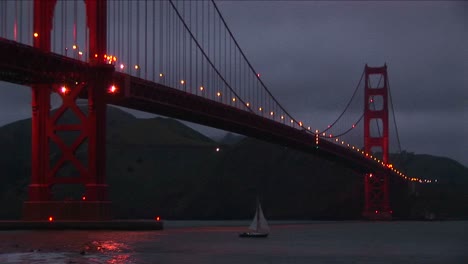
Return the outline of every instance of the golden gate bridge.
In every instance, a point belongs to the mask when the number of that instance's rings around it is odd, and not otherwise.
[[[111,216],[105,168],[105,133],[106,105],[110,104],[172,117],[242,134],[293,148],[334,161],[349,167],[364,176],[365,196],[363,216],[373,219],[391,219],[392,212],[389,201],[389,177],[399,177],[410,182],[429,183],[434,181],[403,174],[403,169],[393,166],[389,156],[390,122],[389,114],[393,111],[387,67],[365,67],[352,96],[338,118],[325,128],[317,128],[293,116],[270,91],[241,48],[214,1],[114,1],[98,0],[50,1],[33,0],[29,1],[0,1],[0,80],[32,87],[32,171],[28,200],[24,202],[23,215],[24,220],[44,220],[53,215],[58,219],[89,220],[108,220]],[[49,190],[56,184],[80,184],[85,186],[86,192],[82,201],[71,202],[55,201]],[[344,118],[359,97],[362,113],[350,121]],[[53,114],[50,110],[51,94],[58,94],[63,102]],[[78,117],[79,123],[63,124],[59,120],[68,111]],[[354,143],[349,135],[363,126],[363,143]],[[87,148],[87,160],[81,160],[75,155],[77,148]],[[60,172],[66,165],[76,168],[77,175],[64,175]],[[63,138],[63,133],[74,133],[77,137],[68,145]],[[77,99],[87,99],[88,111],[83,111],[77,104]],[[50,153],[53,148],[60,150],[61,155],[53,160]],[[396,122],[393,114],[393,120],[400,151]],[[358,96],[361,86],[365,96]]]

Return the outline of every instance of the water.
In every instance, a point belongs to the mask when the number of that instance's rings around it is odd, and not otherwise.
[[[324,263],[328,264],[343,263],[370,264],[405,263],[427,264],[436,263],[468,263],[468,221],[438,222],[271,222],[271,235],[265,239],[238,238],[238,233],[242,232],[249,223],[245,221],[235,222],[223,221],[219,222],[205,221],[165,221],[166,230],[138,232],[116,231],[0,231],[0,263],[194,263]]]

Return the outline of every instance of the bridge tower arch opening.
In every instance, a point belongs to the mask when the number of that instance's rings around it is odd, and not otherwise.
[[[381,159],[385,164],[389,164],[389,150],[388,95],[388,81],[387,66],[379,67],[370,67],[366,64],[365,68],[364,115],[364,144],[365,152],[370,153],[377,149],[381,152]],[[379,219],[386,220],[391,219],[392,213],[389,200],[389,176],[387,172],[369,172],[364,175],[364,186],[365,196],[363,216],[369,219]],[[377,127],[379,131],[377,133],[372,129],[373,125]],[[373,80],[379,79],[378,83],[373,82]]]
[[[111,218],[110,209],[111,203],[108,199],[105,168],[106,164],[105,144],[106,105],[105,98],[107,89],[111,83],[114,66],[105,63],[107,28],[107,0],[83,0],[85,4],[86,20],[81,22],[86,23],[86,35],[88,39],[86,54],[90,65],[90,70],[86,72],[61,72],[61,69],[55,69],[62,79],[61,83],[39,83],[31,85],[32,95],[32,169],[31,180],[28,191],[28,200],[23,203],[23,220],[45,220],[52,216],[57,220],[107,220]],[[52,51],[52,32],[54,24],[54,14],[57,7],[57,0],[34,0],[33,15],[33,46],[47,52]],[[84,186],[84,199],[72,200],[54,200],[52,193],[52,187],[57,185],[69,185]],[[51,93],[57,93],[62,99],[62,105],[52,113],[51,109]],[[83,112],[77,103],[77,97],[87,97],[87,108]],[[76,119],[71,123],[61,123],[66,112],[74,114]],[[63,134],[76,135],[70,140]],[[54,146],[56,151],[50,152]],[[59,157],[52,158],[52,154]]]

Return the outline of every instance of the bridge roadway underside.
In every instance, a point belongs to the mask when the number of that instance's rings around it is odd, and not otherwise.
[[[305,128],[301,130],[292,127],[287,123],[281,123],[241,109],[175,89],[156,83],[143,80],[139,78],[116,72],[114,76],[114,83],[119,87],[123,87],[120,95],[109,95],[107,102],[114,105],[162,115],[180,119],[249,136],[272,143],[278,144],[312,154],[344,165],[359,173],[377,172],[382,171],[382,167],[366,158],[362,154],[326,140],[320,139],[318,149],[315,144],[315,134],[308,132]]]
[[[306,131],[297,129],[285,124],[221,103],[122,73],[114,72],[113,83],[119,87],[120,93],[108,95],[107,102],[115,105],[167,116],[184,120],[241,134],[302,151],[342,164],[359,173],[393,173],[355,151],[334,143],[321,139],[317,149],[315,142],[315,135]],[[90,64],[49,52],[45,52],[27,45],[0,38],[0,80],[24,85],[28,85],[41,83],[58,84],[65,82],[84,81],[92,75],[93,68]],[[87,94],[83,94],[79,96],[87,99]]]

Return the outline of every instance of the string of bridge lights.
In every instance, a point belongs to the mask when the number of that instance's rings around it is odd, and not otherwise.
[[[416,177],[410,177],[395,168],[390,163],[386,163],[368,152],[344,141],[330,133],[322,132],[318,130],[312,131],[310,126],[305,126],[302,121],[298,121],[290,117],[283,114],[279,115],[273,111],[267,111],[263,106],[254,107],[251,102],[246,101],[245,103],[235,97],[230,98],[231,103],[241,102],[243,105],[254,113],[258,114],[264,118],[267,118],[276,121],[278,117],[282,124],[287,124],[286,120],[289,119],[289,122],[293,128],[296,128],[296,124],[303,130],[308,132],[314,135],[315,143],[317,150],[319,147],[321,139],[327,140],[343,146],[359,154],[368,159],[372,160],[381,166],[391,171],[402,179],[412,182],[425,183],[437,183],[437,180],[424,179]],[[113,55],[103,54],[103,62],[107,64],[115,65],[120,72],[131,74],[124,63],[117,63],[118,58]],[[64,96],[70,92],[70,88],[62,85],[57,91]],[[118,87],[113,83],[106,91],[110,94],[114,94],[119,91]],[[78,50],[77,46],[73,44],[72,49],[77,51],[80,59],[82,58],[83,52]],[[200,92],[207,92],[207,86],[202,85],[197,87]],[[132,67],[137,73],[141,70],[140,65],[136,64]],[[216,98],[221,98],[224,96],[220,90],[215,93]],[[184,79],[180,79],[180,85],[187,85],[187,81]],[[349,130],[355,129],[358,126],[354,123]],[[163,73],[159,73],[159,77],[163,78],[167,76]],[[260,80],[260,74],[255,74],[256,78]],[[33,37],[38,37],[38,33],[34,33]],[[95,58],[100,57],[96,53]],[[258,112],[254,111],[256,108]]]

